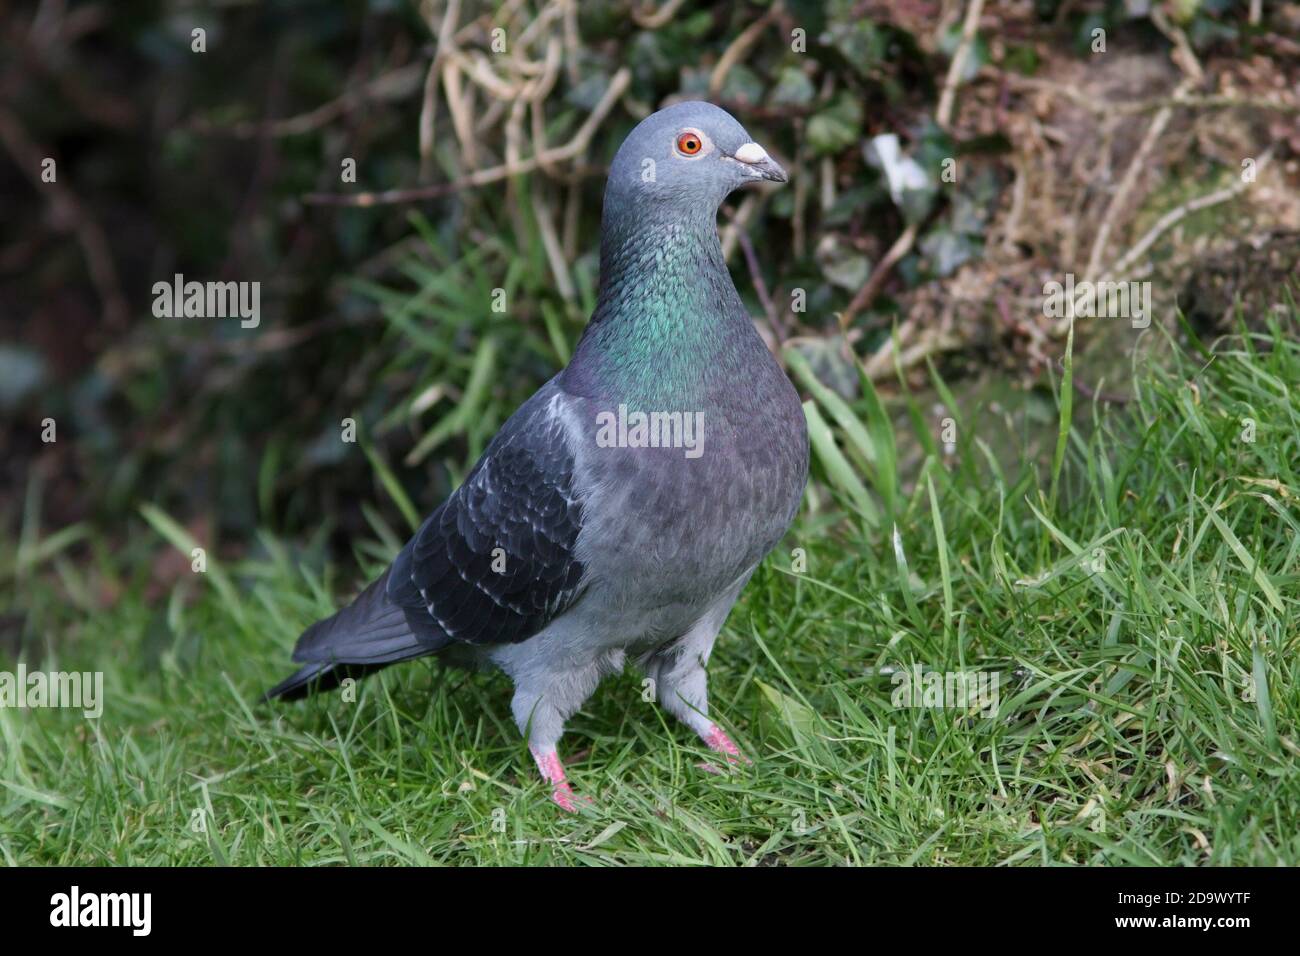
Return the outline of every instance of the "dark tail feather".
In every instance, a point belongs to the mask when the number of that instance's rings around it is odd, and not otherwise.
[[[450,642],[443,634],[428,634],[429,626],[416,618],[425,636],[417,636],[407,619],[407,610],[391,603],[387,597],[387,570],[349,605],[333,615],[308,627],[298,640],[292,659],[306,665],[266,693],[264,699],[299,699],[317,691],[334,689],[347,677],[360,678],[391,664],[434,653]]]
[[[302,699],[314,693],[336,689],[347,678],[360,679],[389,665],[312,663],[305,666],[264,694],[262,700],[268,702],[275,699],[290,701]]]

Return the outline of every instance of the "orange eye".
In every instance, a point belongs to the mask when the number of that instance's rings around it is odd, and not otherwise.
[[[679,135],[676,145],[679,152],[687,156],[693,156],[699,154],[703,148],[703,144],[699,135],[691,132],[686,132]]]

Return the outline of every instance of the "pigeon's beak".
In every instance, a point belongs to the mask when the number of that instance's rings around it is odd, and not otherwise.
[[[756,143],[749,142],[738,148],[732,158],[741,164],[747,175],[755,179],[760,179],[781,183],[787,182],[787,175],[780,165],[774,161],[762,147]]]

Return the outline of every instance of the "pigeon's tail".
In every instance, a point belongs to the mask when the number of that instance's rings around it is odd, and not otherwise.
[[[289,677],[263,694],[263,701],[278,699],[290,701],[304,698],[314,693],[335,689],[347,678],[358,679],[383,668],[388,664],[359,665],[324,663],[312,663],[304,666]]]
[[[408,622],[406,610],[387,599],[387,570],[349,605],[330,617],[313,624],[298,639],[292,658],[305,666],[265,693],[264,699],[299,699],[317,691],[333,689],[345,679],[362,677],[391,664],[434,653],[451,641],[439,635],[418,636]]]

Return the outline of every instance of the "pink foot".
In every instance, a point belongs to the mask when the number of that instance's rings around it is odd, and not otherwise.
[[[713,750],[723,755],[729,764],[745,763],[750,764],[750,760],[741,753],[739,749],[723,730],[714,723],[710,728],[704,739],[707,745]],[[717,772],[711,765],[700,765],[710,772]]]
[[[565,811],[572,813],[578,812],[577,802],[580,800],[589,805],[593,803],[588,797],[576,795],[568,781],[556,750],[544,751],[530,748],[543,779],[552,785],[552,800]]]

